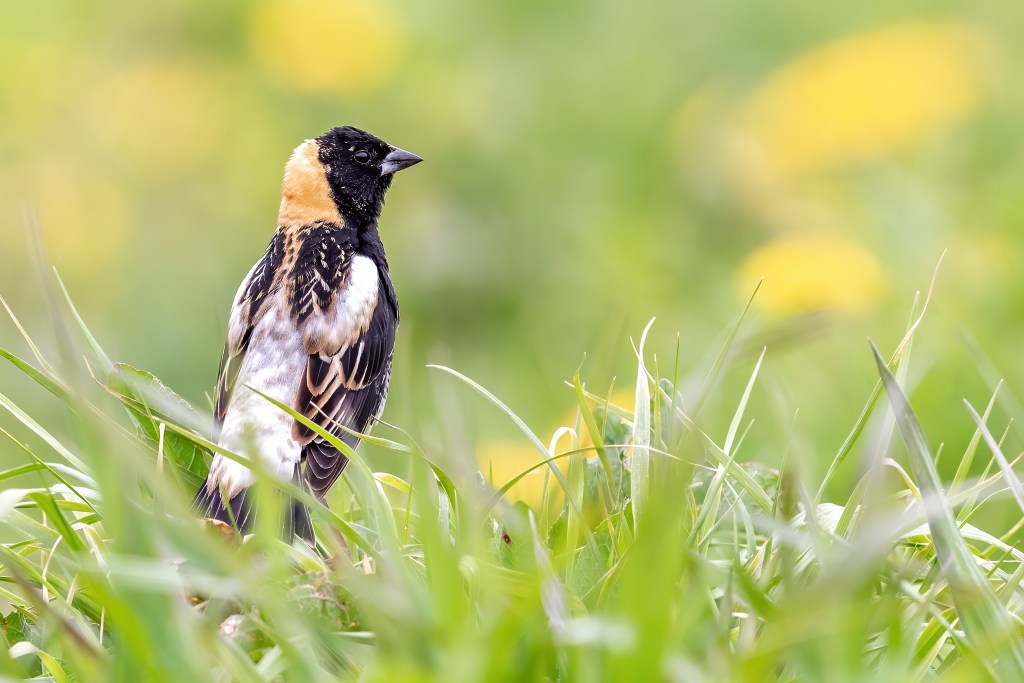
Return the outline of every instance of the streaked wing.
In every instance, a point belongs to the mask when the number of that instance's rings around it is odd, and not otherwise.
[[[379,414],[387,394],[397,321],[397,315],[382,277],[375,308],[365,333],[333,355],[322,353],[310,354],[307,364],[306,380],[300,387],[296,405],[298,410],[323,429],[337,436],[354,448],[359,440],[338,427],[361,433],[365,431],[371,420]],[[306,479],[312,491],[321,497],[337,479],[347,463],[347,458],[311,429],[296,423],[296,436],[304,446],[303,453],[306,459]]]

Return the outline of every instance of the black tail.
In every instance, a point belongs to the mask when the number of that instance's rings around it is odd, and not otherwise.
[[[193,508],[202,518],[214,520],[229,525],[244,534],[251,532],[254,519],[253,511],[254,505],[252,490],[247,488],[230,499],[226,505],[219,487],[211,490],[205,483],[197,493],[193,501]]]
[[[193,500],[193,508],[198,515],[206,519],[216,520],[232,527],[242,534],[251,533],[255,519],[257,503],[255,493],[252,488],[245,489],[234,496],[225,504],[220,488],[210,490],[205,483],[199,490]],[[301,502],[291,499],[286,507],[283,517],[283,537],[289,541],[297,535],[311,546],[315,545],[315,536],[309,511]],[[305,482],[298,467],[293,478],[293,483],[306,490]]]
[[[316,540],[309,511],[304,504],[296,500],[292,499],[286,509],[284,516],[284,532],[289,540],[294,536],[298,536],[310,546],[315,546]]]

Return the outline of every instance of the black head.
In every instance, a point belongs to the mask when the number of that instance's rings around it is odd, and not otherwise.
[[[347,126],[335,128],[317,138],[319,159],[325,168],[328,181],[335,201],[343,217],[358,224],[366,225],[376,220],[380,213],[386,191],[390,185],[395,172],[421,162],[421,157],[397,148],[362,130]]]

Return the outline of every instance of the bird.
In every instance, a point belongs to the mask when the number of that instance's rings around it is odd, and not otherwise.
[[[377,224],[394,173],[423,161],[420,157],[352,126],[341,126],[301,143],[285,164],[277,226],[264,253],[245,276],[233,300],[215,389],[214,434],[217,445],[312,493],[320,502],[345,469],[348,458],[327,440],[266,399],[267,395],[287,405],[354,449],[372,421],[379,419],[387,397],[400,310]],[[202,517],[229,525],[244,534],[252,530],[257,504],[252,488],[257,478],[246,464],[216,453],[205,482],[196,494],[192,504]],[[292,499],[284,507],[284,535],[316,544],[308,508]]]

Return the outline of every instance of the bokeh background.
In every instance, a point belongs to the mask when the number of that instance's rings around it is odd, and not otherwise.
[[[757,284],[765,278],[743,333],[749,348],[769,347],[744,456],[777,463],[787,448],[802,452],[813,477],[831,460],[876,381],[868,336],[888,354],[904,332],[915,292],[926,288],[943,251],[948,250],[915,352],[911,393],[933,446],[945,442],[951,468],[973,431],[961,398],[985,404],[994,375],[1024,388],[1020,351],[1024,322],[1024,58],[1024,5],[1010,0],[824,3],[807,0],[771,3],[712,0],[512,2],[361,0],[171,1],[159,3],[0,3],[0,291],[45,349],[53,346],[49,316],[24,226],[26,213],[36,213],[43,242],[85,318],[111,356],[151,371],[188,399],[204,406],[213,382],[231,296],[273,232],[283,163],[296,143],[339,124],[357,124],[427,160],[397,178],[381,226],[403,312],[388,420],[431,440],[439,414],[466,437],[449,447],[473,450],[496,469],[535,454],[493,410],[425,367],[429,361],[451,365],[494,391],[544,436],[572,416],[573,394],[564,384],[578,366],[594,391],[631,387],[636,364],[629,340],[657,315],[647,347],[665,369],[673,364],[678,333],[684,374],[700,375]],[[755,358],[738,358],[707,429],[726,424]],[[3,367],[0,388],[37,416],[56,409],[45,395]],[[26,353],[13,325],[2,322],[0,345]],[[2,444],[0,462],[21,458],[13,446]]]

